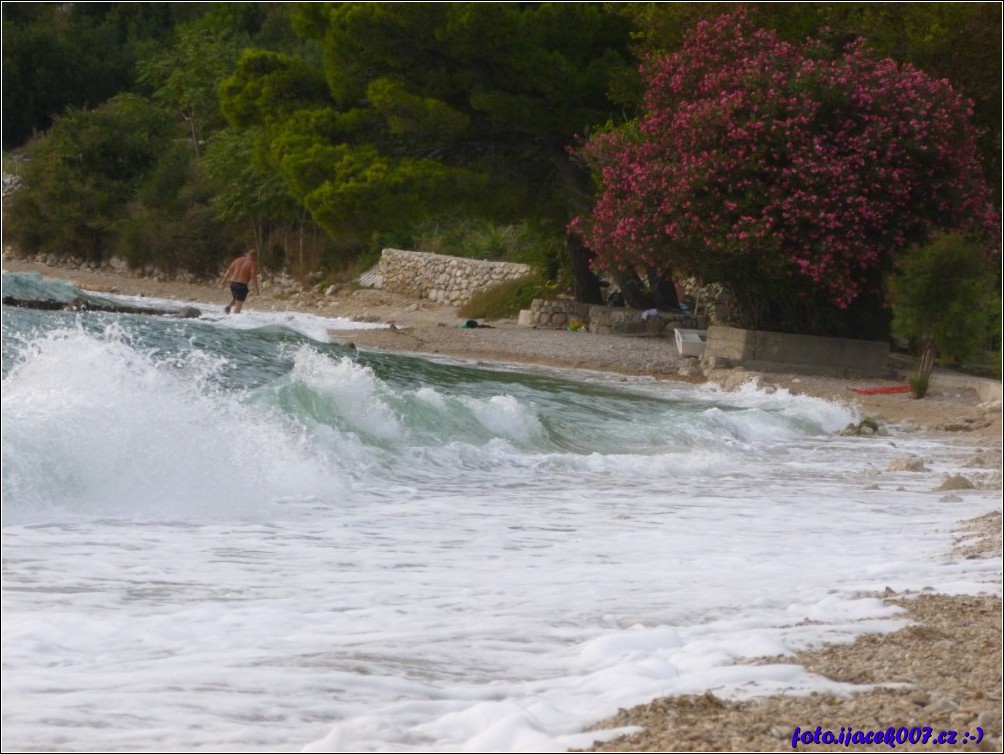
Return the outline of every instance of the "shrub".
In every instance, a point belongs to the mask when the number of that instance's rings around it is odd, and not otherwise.
[[[5,239],[17,244],[26,252],[40,251],[61,256],[82,256],[97,262],[108,256],[114,243],[115,225],[144,180],[170,146],[175,130],[170,116],[141,98],[131,95],[119,95],[93,110],[71,110],[57,118],[51,130],[30,144],[31,161],[26,162],[22,185],[10,200],[10,214],[4,217]]]
[[[564,233],[562,229],[551,229],[526,222],[510,224],[499,224],[475,218],[459,218],[440,222],[423,224],[413,234],[415,250],[461,257],[488,260],[498,260],[528,264],[549,280],[554,279],[559,275],[564,256]]]
[[[944,79],[936,79],[907,64],[875,58],[861,42],[834,49],[821,42],[787,43],[774,32],[754,29],[741,11],[697,26],[679,52],[647,62],[642,72],[647,86],[643,115],[636,123],[592,137],[580,152],[602,184],[592,213],[573,222],[597,256],[599,269],[609,272],[640,267],[727,284],[737,295],[738,313],[750,326],[834,335],[847,328],[840,313],[862,304],[861,323],[874,317],[883,298],[882,281],[902,252],[940,232],[971,231],[987,234],[986,247],[994,247],[998,221],[978,158],[969,103]]]
[[[908,384],[911,390],[912,395],[917,399],[923,398],[928,393],[930,378],[930,373],[924,374],[921,370],[908,376]]]
[[[912,249],[904,258],[897,273],[889,278],[888,284],[893,315],[892,326],[893,335],[911,342],[919,351],[921,360],[918,370],[918,383],[926,392],[926,380],[933,368],[935,359],[964,361],[985,358],[988,341],[999,332],[1000,313],[999,269],[988,260],[976,243],[958,234],[949,234],[938,238],[930,244]]]
[[[528,308],[534,299],[554,295],[554,288],[533,275],[519,279],[501,284],[474,295],[458,312],[464,318],[495,320],[515,318],[520,310]]]

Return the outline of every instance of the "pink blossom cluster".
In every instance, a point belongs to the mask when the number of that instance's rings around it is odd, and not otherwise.
[[[890,267],[898,252],[940,230],[975,229],[996,240],[998,224],[977,158],[969,105],[946,80],[937,80],[911,66],[871,57],[862,41],[837,54],[820,42],[785,43],[771,31],[753,29],[741,12],[698,25],[678,53],[649,61],[641,70],[647,85],[643,117],[632,127],[595,136],[579,151],[603,183],[591,215],[572,221],[607,270],[639,265],[702,277],[706,282],[733,282],[745,269],[769,276],[801,275],[843,308]]]

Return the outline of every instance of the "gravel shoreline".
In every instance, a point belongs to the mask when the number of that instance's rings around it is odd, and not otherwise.
[[[814,733],[817,726],[838,736],[844,727],[863,732],[931,727],[933,739],[943,731],[957,731],[956,745],[943,744],[952,750],[1001,751],[1002,602],[998,595],[952,596],[924,593],[887,593],[874,596],[905,609],[913,624],[892,633],[860,636],[851,644],[838,644],[799,652],[791,657],[761,658],[755,663],[793,663],[828,679],[862,686],[862,690],[847,698],[817,693],[807,696],[773,695],[741,701],[723,700],[711,694],[666,697],[626,710],[591,728],[598,731],[636,726],[644,730],[593,747],[585,751],[842,751],[891,751],[889,744],[792,744],[795,728]],[[961,524],[968,535],[975,529],[980,556],[1001,559],[1001,513],[997,511]],[[920,751],[936,744],[908,744],[895,746],[896,750]],[[951,556],[971,557],[957,547]],[[983,730],[980,742],[963,738],[976,739],[978,727]],[[966,535],[969,548],[975,543]]]
[[[959,731],[959,747],[984,751],[1001,750],[1001,575],[999,571],[984,595],[885,594],[879,596],[905,608],[916,623],[892,634],[863,636],[853,643],[809,650],[790,658],[763,658],[760,662],[794,662],[830,678],[863,685],[863,691],[847,699],[823,695],[800,697],[781,695],[736,702],[721,700],[711,695],[670,697],[618,713],[595,729],[641,726],[643,731],[595,747],[594,751],[792,750],[793,727],[839,731],[842,725],[861,731],[918,726]],[[536,365],[695,382],[714,381],[727,390],[752,379],[766,389],[784,389],[849,404],[863,416],[876,418],[896,431],[928,432],[947,443],[983,444],[967,481],[982,489],[1001,490],[1001,405],[981,403],[971,389],[936,390],[920,402],[903,395],[860,396],[847,388],[897,384],[887,380],[851,380],[789,374],[760,374],[739,370],[703,375],[677,354],[672,339],[620,336],[522,328],[511,322],[491,322],[492,327],[465,329],[454,309],[372,290],[344,290],[332,297],[311,292],[286,294],[264,286],[262,296],[249,299],[248,310],[297,310],[324,316],[393,323],[388,329],[332,331],[333,339],[356,347],[484,362]],[[4,272],[29,271],[72,282],[85,290],[186,301],[226,303],[230,296],[217,286],[196,281],[157,280],[104,269],[56,267],[4,255]],[[999,509],[960,525],[955,550],[945,557],[1001,559],[1001,513]],[[983,741],[962,743],[962,732],[984,728]],[[797,748],[820,750],[849,748],[812,744]],[[890,750],[888,745],[854,745],[850,748]],[[897,749],[928,748],[908,744]]]

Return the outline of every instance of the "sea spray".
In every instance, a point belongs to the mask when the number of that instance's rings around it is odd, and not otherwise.
[[[320,353],[312,348],[303,346],[295,354],[292,376],[293,382],[305,385],[317,399],[314,409],[316,413],[322,404],[330,412],[330,416],[338,416],[346,427],[379,440],[392,441],[401,437],[401,423],[382,395],[387,389],[376,377],[372,369],[361,365],[344,356],[336,359]]]
[[[819,400],[746,388],[736,393],[676,384],[462,364],[341,348],[271,319],[241,330],[233,321],[12,311],[3,309],[3,748],[106,750],[562,750],[589,745],[582,728],[620,708],[666,693],[848,692],[791,664],[757,665],[738,660],[900,626],[896,610],[861,593],[928,587],[963,592],[985,589],[1000,563],[944,557],[955,521],[999,506],[999,493],[971,489],[947,507],[931,483],[959,465],[965,453],[910,434],[881,439],[833,436],[854,413]],[[886,472],[891,457],[923,454],[927,473]]]
[[[79,328],[55,330],[27,346],[3,381],[3,488],[20,492],[5,499],[5,515],[29,521],[58,509],[72,517],[115,515],[150,517],[163,520],[204,516],[244,517],[261,515],[270,502],[293,495],[332,493],[338,483],[304,444],[301,431],[286,417],[254,407],[244,392],[220,391],[213,382],[226,362],[201,351],[164,355],[155,349],[139,347],[115,324],[95,336]]]

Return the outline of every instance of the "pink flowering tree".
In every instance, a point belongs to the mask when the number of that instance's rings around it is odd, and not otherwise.
[[[751,29],[741,12],[697,25],[679,52],[648,62],[641,71],[647,86],[643,114],[635,124],[594,136],[579,152],[601,183],[592,213],[573,221],[605,272],[638,268],[724,284],[732,291],[739,321],[748,326],[806,332],[860,331],[862,312],[882,318],[883,279],[903,251],[941,231],[964,231],[982,236],[990,249],[995,247],[997,222],[977,159],[969,106],[946,80],[935,80],[911,66],[871,57],[862,41],[837,52],[818,40],[798,45],[783,42],[771,31]]]

